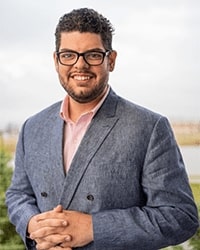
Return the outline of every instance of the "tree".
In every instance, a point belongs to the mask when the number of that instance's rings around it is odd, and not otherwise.
[[[12,173],[13,171],[9,164],[11,160],[11,153],[7,152],[5,148],[1,147],[0,150],[0,249],[3,250],[24,250],[25,248],[23,243],[21,239],[17,233],[16,234],[15,228],[9,221],[7,214],[7,208],[5,204],[5,193],[7,189],[10,184]]]
[[[189,243],[193,250],[200,250],[200,226],[199,228],[194,236],[190,239]],[[200,205],[199,207],[199,216],[200,214]]]

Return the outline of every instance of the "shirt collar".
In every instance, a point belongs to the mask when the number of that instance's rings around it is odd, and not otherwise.
[[[60,115],[63,120],[67,122],[71,122],[71,119],[69,117],[68,106],[69,108],[69,97],[70,96],[66,95],[62,102],[60,110]],[[94,116],[101,106],[106,98],[109,92],[110,88],[110,86],[108,86],[106,93],[104,95],[93,109],[81,115],[82,116],[87,114],[91,114],[91,119]]]

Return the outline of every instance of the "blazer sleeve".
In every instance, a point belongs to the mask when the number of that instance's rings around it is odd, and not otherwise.
[[[26,175],[24,151],[23,143],[24,137],[24,130],[25,124],[20,133],[16,150],[15,167],[12,179],[11,185],[8,189],[6,193],[6,205],[7,203],[9,217],[11,222],[16,226],[16,230],[19,234],[29,249],[34,249],[35,243],[31,240],[27,238],[27,226],[29,221],[31,217],[41,212],[38,209],[34,193],[33,191],[27,175]]]
[[[150,137],[142,172],[141,181],[142,188],[146,196],[146,202],[145,206],[141,207],[136,206],[124,209],[116,209],[98,212],[93,214],[94,242],[96,249],[144,249],[153,250],[162,248],[166,246],[179,244],[192,236],[196,231],[198,227],[198,220],[197,209],[194,202],[183,161],[177,145],[171,128],[166,118],[161,117],[155,125]]]

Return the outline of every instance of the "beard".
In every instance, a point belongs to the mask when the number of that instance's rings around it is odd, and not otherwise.
[[[69,82],[65,82],[59,75],[60,82],[62,86],[68,94],[72,99],[79,103],[88,103],[96,99],[101,96],[104,92],[108,85],[108,80],[107,78],[101,79],[101,81],[97,84],[90,86],[90,83],[85,84],[80,82],[78,87],[68,83]]]

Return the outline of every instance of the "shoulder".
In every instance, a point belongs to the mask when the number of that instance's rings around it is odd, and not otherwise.
[[[38,128],[42,126],[43,127],[48,127],[50,123],[51,125],[56,120],[60,119],[60,118],[59,114],[61,105],[61,101],[58,102],[44,109],[32,116],[27,119],[24,124],[23,127],[29,128],[33,127]]]
[[[120,96],[116,94],[111,90],[109,95],[110,101],[110,102],[115,103],[116,109],[116,115],[123,118],[128,117],[131,119],[138,120],[142,119],[143,121],[146,120],[157,120],[163,117],[165,117],[164,116],[156,112],[145,107],[135,103]]]
[[[142,106],[128,100],[116,94],[111,90],[110,95],[109,93],[110,104],[111,102],[115,106],[114,110],[115,116],[119,118],[119,122],[121,125],[126,127],[126,129],[130,128],[131,129],[135,129],[143,131],[147,131],[151,132],[156,128],[163,130],[163,129],[167,131],[171,130],[171,126],[167,117],[161,114]],[[108,106],[111,107],[111,104]]]

